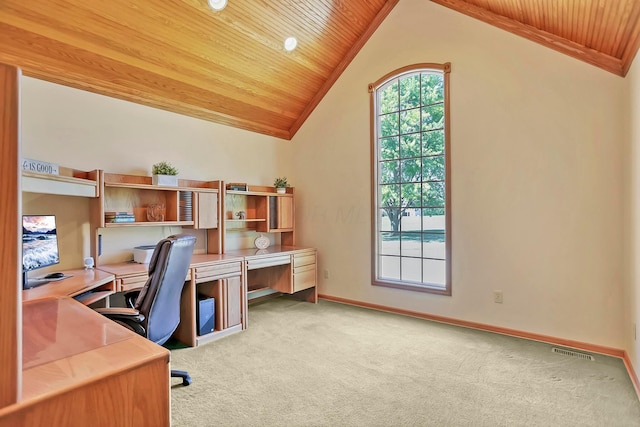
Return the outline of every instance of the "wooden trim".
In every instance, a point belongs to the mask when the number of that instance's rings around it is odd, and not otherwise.
[[[426,285],[415,285],[407,283],[399,282],[395,282],[379,280],[372,279],[372,285],[375,286],[385,287],[399,289],[417,292],[422,292],[427,293],[444,295],[449,296],[451,295],[450,286],[446,287],[444,289],[440,288],[430,287]],[[373,271],[373,277],[375,277],[375,265]]]
[[[378,88],[392,79],[408,73],[412,73],[419,69],[440,70],[446,75],[450,74],[451,62],[445,63],[418,63],[401,67],[389,72],[375,82],[368,85],[368,89],[369,93],[373,93]]]
[[[333,71],[296,120],[291,127],[289,131],[289,139],[292,139],[303,124],[319,103],[355,57],[371,36],[400,0],[388,0],[378,13],[369,26],[347,53],[338,65]]]
[[[481,330],[505,335],[569,347],[586,351],[622,358],[624,358],[625,351],[620,349],[593,344],[545,335],[485,324],[441,316],[401,309],[392,307],[369,303],[321,294],[318,298],[330,301],[397,314],[458,326]]]
[[[640,400],[640,382],[638,377],[629,358],[628,354],[625,350],[622,358],[630,377],[637,395]]]
[[[636,18],[631,21],[636,23],[631,35],[629,36],[628,43],[622,53],[622,75],[626,76],[631,66],[640,46],[640,3],[636,2],[634,4],[632,15]]]
[[[515,34],[567,55],[621,76],[625,75],[633,56],[627,54],[624,63],[621,59],[600,52],[563,38],[490,11],[468,3],[463,0],[430,0],[435,3]],[[637,47],[640,42],[637,38],[633,46]]]
[[[445,131],[445,225],[446,229],[445,238],[445,252],[446,256],[445,267],[445,295],[452,295],[452,222],[452,191],[451,187],[452,183],[451,128],[450,124],[451,120],[450,107],[450,80],[451,62],[446,62],[443,70],[444,86]]]
[[[0,191],[3,201],[0,211],[0,257],[2,264],[0,271],[0,349],[0,359],[3,367],[0,371],[0,408],[16,403],[21,392],[22,352],[21,345],[22,341],[21,284],[21,266],[19,258],[21,251],[20,243],[21,187],[19,120],[19,109],[20,93],[19,82],[21,73],[19,69],[0,63]]]

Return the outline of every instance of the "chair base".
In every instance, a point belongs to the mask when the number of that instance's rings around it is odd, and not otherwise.
[[[182,378],[183,380],[182,384],[183,386],[187,386],[191,384],[192,380],[188,372],[179,370],[171,370],[171,377],[175,377]]]

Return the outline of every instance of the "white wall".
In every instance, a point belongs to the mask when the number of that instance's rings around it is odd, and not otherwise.
[[[298,242],[319,248],[320,293],[345,298],[619,348],[624,348],[622,304],[622,157],[626,108],[624,79],[425,0],[401,0],[294,137],[296,187],[301,191],[297,201]],[[451,106],[453,249],[453,295],[449,297],[371,286],[370,149],[369,97],[367,85],[393,70],[416,62],[451,62]],[[492,290],[504,291],[504,305],[492,303]],[[325,269],[330,279],[323,279]]]
[[[227,182],[246,182],[256,185],[272,185],[275,176],[292,176],[291,142],[152,108],[30,78],[23,77],[21,87],[21,128],[23,157],[46,161],[81,170],[103,169],[107,172],[150,176],[152,164],[167,160],[179,169],[179,178],[199,180],[223,180]],[[44,270],[82,267],[83,257],[89,255],[89,204],[87,199],[72,197],[61,197],[24,193],[23,213],[52,213],[57,215],[61,249],[61,265]],[[180,227],[145,227],[134,229],[104,230],[103,243],[104,262],[114,262],[131,259],[133,246],[154,243],[165,236],[180,231]],[[205,241],[199,239],[202,251]]]

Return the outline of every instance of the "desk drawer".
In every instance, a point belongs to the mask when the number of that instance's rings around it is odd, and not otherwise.
[[[293,271],[294,275],[310,271],[315,271],[316,267],[316,265],[314,264],[309,264],[311,265],[306,265],[299,267],[294,267]]]
[[[217,279],[236,276],[240,275],[241,273],[242,266],[240,261],[237,262],[220,264],[215,264],[196,267],[194,268],[196,283],[200,283]]]
[[[145,285],[148,275],[144,274],[145,275],[130,276],[122,278],[117,279],[117,287],[116,292],[124,292],[136,289],[140,289]]]
[[[294,268],[311,264],[315,264],[316,262],[316,255],[317,254],[314,253],[310,254],[295,254],[294,257],[293,262]]]
[[[311,268],[307,268],[303,271],[294,273],[293,278],[293,292],[295,292],[316,286],[316,271],[315,266],[311,266]]]
[[[247,269],[249,270],[262,268],[280,265],[291,264],[291,255],[278,255],[272,257],[256,259],[247,260]]]

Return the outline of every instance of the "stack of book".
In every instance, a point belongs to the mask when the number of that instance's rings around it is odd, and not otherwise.
[[[226,189],[228,190],[243,191],[247,191],[248,189],[248,185],[245,183],[229,183],[226,185]]]
[[[133,212],[105,212],[105,223],[124,223],[135,222],[135,218]]]

